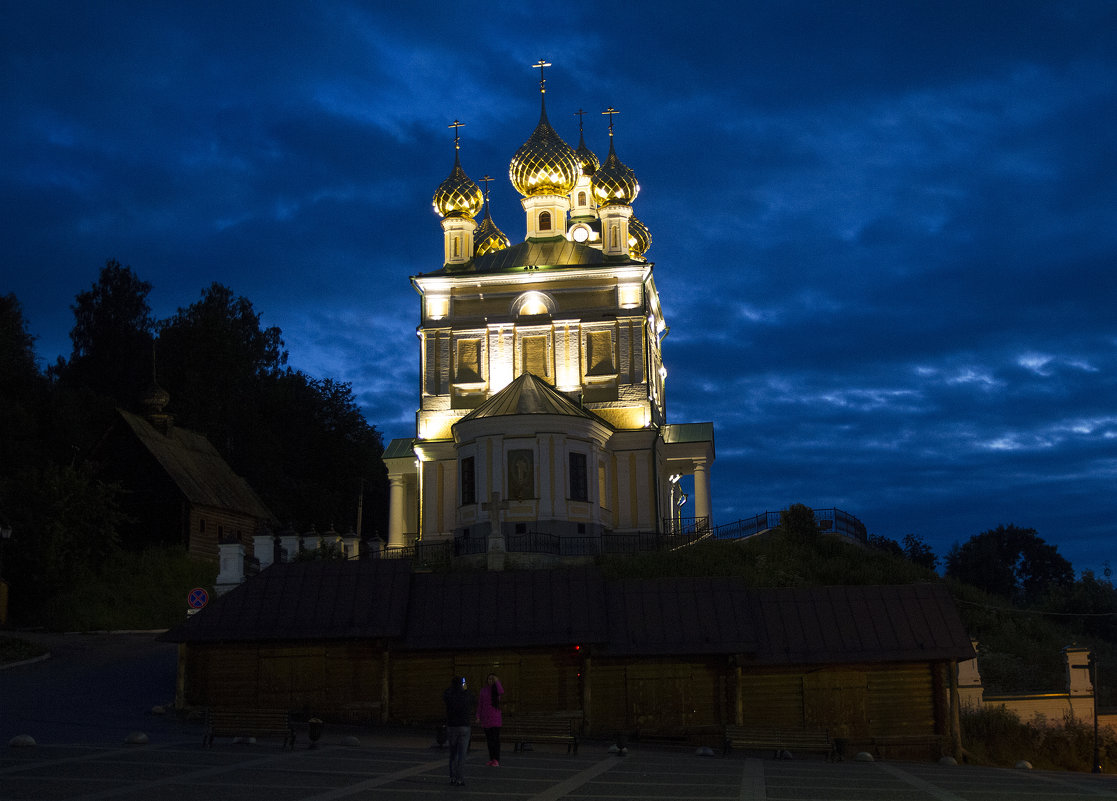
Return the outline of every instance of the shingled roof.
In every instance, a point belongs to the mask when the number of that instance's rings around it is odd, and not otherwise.
[[[163,637],[173,642],[384,638],[399,650],[484,649],[584,644],[599,653],[613,656],[736,655],[745,662],[759,665],[929,661],[973,658],[973,649],[945,585],[936,584],[858,587],[782,588],[749,588],[736,578],[681,578],[605,580],[596,568],[488,572],[411,574],[407,560],[344,561],[274,564]]]
[[[604,647],[609,654],[632,655],[734,653],[755,664],[812,664],[859,661],[870,662],[922,661],[972,657],[972,645],[944,584],[775,588],[748,588],[735,578],[685,578],[611,582],[608,588],[609,638]]]
[[[607,628],[603,611],[606,607],[605,585],[597,569],[569,569],[437,574],[418,574],[414,577],[406,634],[399,646],[406,649],[456,648],[496,648],[510,645],[533,646],[602,642],[607,638]]]
[[[356,561],[318,560],[274,564],[224,595],[215,599],[183,624],[162,635],[161,639],[173,642],[266,641],[308,639],[358,639],[401,638],[404,633],[411,575],[411,564],[405,560],[364,560]]]
[[[557,415],[587,418],[607,425],[594,413],[577,405],[561,392],[553,388],[542,379],[529,372],[525,372],[464,417],[459,423],[479,419],[515,415]]]
[[[244,479],[236,474],[212,444],[202,435],[184,428],[174,427],[165,433],[157,429],[144,418],[119,408],[120,415],[142,445],[152,455],[185,498],[192,504],[236,511],[265,520],[274,520],[271,513]]]

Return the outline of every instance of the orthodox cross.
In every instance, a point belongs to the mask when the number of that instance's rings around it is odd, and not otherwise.
[[[486,175],[479,179],[484,185],[484,197],[487,204],[489,197],[489,188],[488,184],[494,179],[490,176]]]
[[[575,114],[579,117],[579,131],[581,135],[583,132],[583,117],[586,112],[580,108]]]
[[[490,496],[490,501],[481,503],[482,511],[489,511],[491,516],[491,532],[494,536],[502,534],[500,527],[500,512],[508,509],[509,505],[507,501],[501,502],[499,492],[492,492]]]
[[[545,87],[544,68],[552,66],[551,64],[540,58],[540,61],[531,67],[540,69],[540,85],[541,93],[545,95]]]
[[[612,137],[613,135],[613,128],[614,124],[613,117],[614,115],[620,113],[616,109],[611,106],[606,110],[601,113],[609,116],[609,136]]]
[[[460,150],[459,138],[460,139],[459,129],[466,124],[455,119],[456,120],[447,126],[454,129],[455,150]]]

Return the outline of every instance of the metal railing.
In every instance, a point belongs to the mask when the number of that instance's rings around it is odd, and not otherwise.
[[[679,550],[707,540],[740,540],[779,527],[782,512],[764,512],[751,517],[712,528],[709,518],[677,518],[669,521],[669,532],[605,533],[598,535],[563,536],[539,531],[523,532],[506,535],[505,546],[507,552],[573,557],[634,554],[643,552]],[[486,553],[488,548],[488,536],[459,536],[452,539],[430,543],[418,542],[410,546],[381,549],[377,558],[410,559],[418,566],[444,566],[450,564],[453,557]],[[837,533],[865,542],[868,534],[864,525],[856,516],[835,508],[813,510],[815,522],[820,531]]]
[[[454,545],[452,541],[431,542],[417,542],[409,546],[381,549],[376,558],[385,559],[410,559],[416,567],[425,567],[444,566],[450,564]]]
[[[853,515],[836,508],[813,509],[815,522],[820,531],[837,533],[854,538],[862,542],[867,541],[867,530],[863,523]],[[721,525],[713,529],[714,537],[718,539],[742,539],[778,527],[781,520],[782,512],[769,512],[765,511],[750,518],[741,519],[735,522]]]

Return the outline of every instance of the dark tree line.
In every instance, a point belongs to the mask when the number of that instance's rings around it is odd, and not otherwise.
[[[18,532],[6,547],[4,572],[37,570],[48,587],[74,580],[76,570],[95,569],[105,550],[115,548],[123,521],[117,511],[119,494],[127,489],[102,483],[87,457],[117,418],[116,407],[140,412],[139,396],[155,382],[171,395],[167,409],[177,425],[203,433],[257,492],[283,525],[300,532],[314,528],[344,532],[356,526],[358,496],[363,492],[362,538],[387,535],[387,484],[380,432],[363,418],[350,384],[313,376],[289,366],[280,328],[263,326],[250,301],[216,282],[202,291],[199,299],[162,321],[154,318],[147,300],[153,286],[118,262],[108,261],[91,287],[75,296],[71,354],[41,371],[19,300],[13,295],[0,296],[0,521]]]

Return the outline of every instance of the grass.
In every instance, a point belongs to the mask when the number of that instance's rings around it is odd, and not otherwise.
[[[40,625],[52,631],[142,630],[170,628],[186,619],[187,593],[194,587],[212,588],[217,574],[217,566],[189,556],[179,548],[165,547],[136,552],[123,552],[98,575],[88,577],[67,588],[38,608],[34,618],[21,621],[26,625]]]

